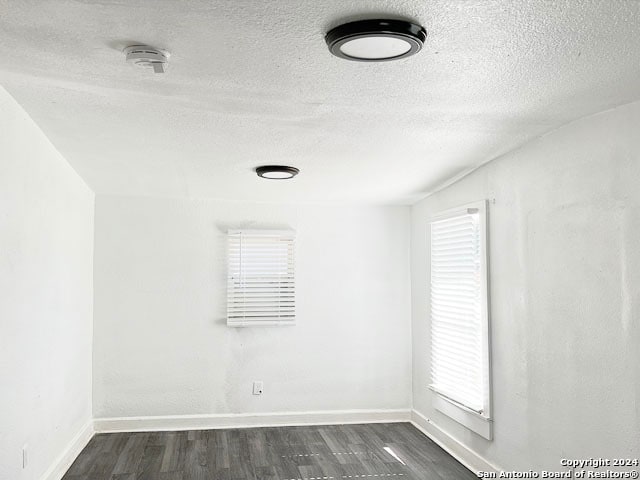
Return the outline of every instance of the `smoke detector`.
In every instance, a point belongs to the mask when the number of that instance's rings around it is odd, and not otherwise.
[[[146,45],[133,45],[125,48],[123,51],[126,57],[127,62],[141,68],[152,68],[155,73],[164,73],[168,64],[169,54],[168,52]]]

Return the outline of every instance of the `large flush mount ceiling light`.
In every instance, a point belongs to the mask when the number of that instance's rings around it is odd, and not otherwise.
[[[326,35],[325,39],[332,54],[348,60],[368,62],[376,62],[394,60],[405,58],[415,54],[420,51],[427,36],[427,32],[422,26],[405,21],[377,19],[378,20],[364,20],[343,24],[329,31]]]
[[[257,175],[263,178],[270,179],[289,179],[294,177],[299,173],[299,169],[294,167],[277,165],[270,165],[266,166],[261,166],[256,168]]]

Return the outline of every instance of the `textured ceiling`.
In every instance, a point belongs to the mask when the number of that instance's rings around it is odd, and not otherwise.
[[[456,177],[570,120],[640,98],[640,2],[631,0],[515,1],[430,0],[340,1],[152,0],[138,1],[0,0],[0,82],[23,106],[96,193],[221,198],[266,201],[349,201],[408,204]],[[401,61],[373,64],[343,61],[330,55],[323,41],[324,32],[344,20],[379,17],[405,17],[422,23],[430,34],[421,54]],[[126,65],[121,49],[131,43],[147,43],[172,52],[168,73],[160,76]],[[251,170],[268,162],[298,166],[302,173],[292,182],[261,181]]]

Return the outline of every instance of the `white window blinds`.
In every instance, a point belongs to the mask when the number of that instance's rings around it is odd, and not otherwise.
[[[295,302],[294,249],[295,233],[290,231],[252,230],[233,230],[228,233],[228,277],[227,300],[227,326],[254,326],[291,325],[295,324]]]
[[[437,216],[431,223],[431,358],[432,389],[446,398],[483,416],[489,416],[489,351],[487,297],[486,236],[486,211],[484,201]]]

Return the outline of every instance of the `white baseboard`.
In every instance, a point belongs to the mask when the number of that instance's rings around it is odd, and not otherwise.
[[[414,409],[411,413],[411,423],[458,461],[475,474],[480,471],[487,472],[499,472],[499,469],[481,456],[467,447],[451,436],[430,420]]]
[[[257,413],[165,416],[124,417],[116,418],[94,418],[94,427],[96,432],[104,433],[109,432],[169,431],[184,430],[196,430],[226,428],[317,425],[367,423],[406,422],[411,421],[411,410],[355,410],[333,411]]]
[[[455,439],[430,420],[415,410],[357,410],[298,412],[282,412],[239,414],[226,414],[103,418],[97,418],[89,422],[82,428],[47,472],[42,476],[40,480],[60,480],[95,433],[155,431],[200,430],[205,429],[316,425],[399,422],[410,422],[417,428],[472,472],[499,472],[500,469]]]
[[[67,446],[58,458],[48,470],[41,478],[41,480],[61,480],[64,475],[75,460],[94,435],[93,421],[90,420],[77,434]]]

